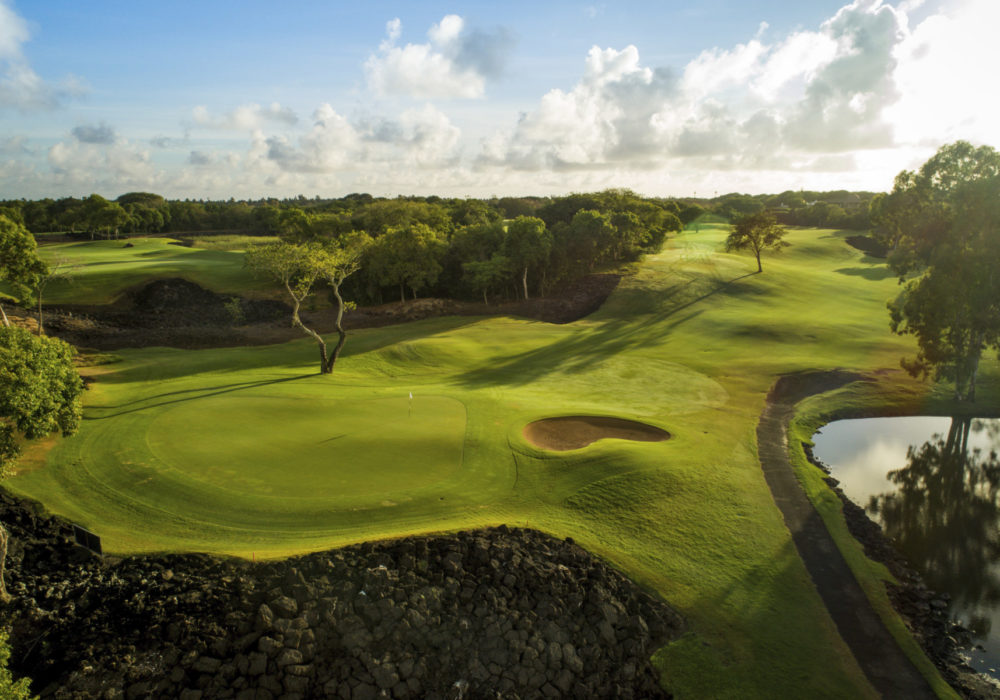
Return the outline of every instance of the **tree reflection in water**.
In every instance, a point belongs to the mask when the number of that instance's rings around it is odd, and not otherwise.
[[[937,435],[921,446],[908,448],[906,467],[889,472],[888,477],[898,488],[896,492],[871,497],[867,511],[880,519],[886,534],[919,571],[932,589],[950,593],[954,604],[969,617],[964,621],[975,636],[986,636],[990,630],[990,619],[985,610],[1000,603],[1000,507],[997,502],[1000,489],[1000,422],[953,417],[947,438]],[[988,435],[990,448],[986,451],[968,446],[970,432]]]

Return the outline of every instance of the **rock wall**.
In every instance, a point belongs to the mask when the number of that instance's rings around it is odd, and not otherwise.
[[[561,541],[531,530],[496,528],[453,535],[370,543],[275,562],[257,563],[198,555],[145,556],[103,561],[71,543],[71,526],[0,492],[0,519],[13,535],[6,581],[15,601],[0,610],[0,622],[12,630],[12,669],[33,678],[33,691],[54,698],[237,698],[244,700],[312,698],[408,698],[665,697],[648,657],[681,632],[682,620],[675,612],[569,540]]]

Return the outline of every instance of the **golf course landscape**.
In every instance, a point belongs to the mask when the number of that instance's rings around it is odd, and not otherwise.
[[[352,332],[332,375],[317,373],[315,343],[307,339],[276,345],[195,350],[155,347],[88,356],[101,363],[79,368],[90,382],[79,432],[31,444],[5,487],[100,535],[105,553],[202,552],[257,560],[273,559],[365,541],[507,524],[572,538],[674,607],[688,621],[687,633],[654,655],[665,688],[680,698],[877,697],[815,590],[762,474],[755,431],[770,388],[783,374],[840,369],[857,372],[863,379],[806,402],[790,431],[789,450],[798,476],[870,600],[913,663],[941,697],[955,697],[890,607],[882,582],[891,577],[884,566],[869,561],[845,527],[838,499],[800,449],[815,429],[833,417],[904,413],[951,413],[949,387],[913,380],[898,368],[900,357],[916,352],[913,338],[890,333],[886,305],[899,288],[884,260],[868,256],[845,242],[852,231],[792,227],[784,250],[763,255],[763,273],[748,254],[725,252],[730,224],[708,214],[667,239],[661,251],[629,265],[617,289],[597,312],[565,326],[508,317],[448,316]],[[41,257],[77,264],[71,283],[53,282],[47,303],[106,304],[123,290],[157,277],[185,277],[222,294],[265,294],[267,285],[243,268],[241,252],[182,247],[162,238],[135,238],[127,249],[120,240],[43,245]],[[534,422],[559,416],[631,420],[654,429],[658,437],[597,439],[583,447],[550,449],[524,432]],[[983,356],[977,415],[1000,415],[1000,369],[993,354]]]

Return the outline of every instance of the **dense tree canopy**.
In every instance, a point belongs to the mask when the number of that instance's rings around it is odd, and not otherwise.
[[[34,237],[20,224],[0,214],[0,280],[7,284],[18,301],[24,301],[29,297],[47,271],[46,264],[37,256],[37,247]],[[8,325],[6,316],[0,303],[0,321],[4,326]]]
[[[0,477],[8,475],[15,459],[21,454],[21,441],[37,439],[55,432],[67,435],[76,432],[81,416],[81,396],[83,384],[73,364],[73,348],[60,340],[34,335],[22,328],[4,325],[0,330]],[[3,581],[3,565],[6,556],[7,532],[0,524],[0,599],[8,598]]]
[[[1000,348],[1000,274],[997,269],[1000,258],[1000,154],[990,147],[975,147],[962,141],[943,147],[916,172],[904,171],[897,176],[892,193],[877,200],[873,208],[881,239],[890,249],[889,264],[899,277],[902,291],[890,305],[892,331],[917,337],[917,357],[904,359],[902,365],[913,375],[950,379],[955,382],[955,397],[974,401],[979,359],[987,347]]]

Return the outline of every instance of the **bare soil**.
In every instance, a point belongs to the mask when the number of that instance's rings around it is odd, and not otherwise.
[[[527,424],[523,431],[524,438],[532,444],[543,449],[564,451],[582,448],[600,439],[611,438],[650,442],[664,441],[671,437],[668,432],[656,427],[639,422],[620,418],[595,416],[565,416],[544,419]]]

